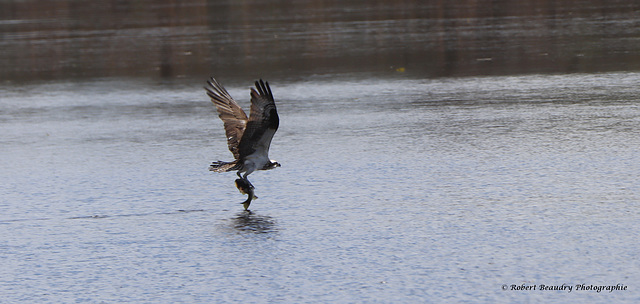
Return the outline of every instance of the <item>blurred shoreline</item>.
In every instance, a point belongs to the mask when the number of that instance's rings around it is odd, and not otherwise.
[[[585,73],[640,70],[640,21],[637,17],[640,5],[629,1],[522,1],[514,4],[509,1],[464,1],[454,4],[435,1],[301,1],[294,4],[274,1],[131,1],[87,2],[67,1],[43,2],[31,0],[0,4],[0,47],[4,50],[0,60],[0,81],[25,82],[40,80],[67,80],[107,77],[127,77],[160,79],[203,78],[213,74],[236,78],[291,78],[325,74],[366,73],[379,76],[420,78],[545,73]]]

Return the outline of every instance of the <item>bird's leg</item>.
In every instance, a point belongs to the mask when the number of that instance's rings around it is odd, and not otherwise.
[[[243,180],[248,184],[251,189],[255,189],[255,188],[252,184],[248,179],[247,176],[248,174],[245,173],[242,177]]]

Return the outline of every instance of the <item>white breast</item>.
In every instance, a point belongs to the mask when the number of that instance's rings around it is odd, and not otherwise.
[[[254,171],[255,170],[262,168],[268,163],[270,162],[270,161],[267,154],[264,149],[259,149],[254,152],[254,153],[250,155],[245,158],[245,167],[249,168],[253,167]]]

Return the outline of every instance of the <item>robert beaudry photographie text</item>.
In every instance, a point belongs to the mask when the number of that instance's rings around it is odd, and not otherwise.
[[[623,284],[607,285],[579,284],[573,285],[568,284],[556,285],[534,284],[530,285],[524,284],[513,284],[509,285],[505,284],[501,286],[503,290],[523,291],[564,291],[568,292],[577,291],[592,291],[598,293],[603,292],[624,291],[629,287]]]

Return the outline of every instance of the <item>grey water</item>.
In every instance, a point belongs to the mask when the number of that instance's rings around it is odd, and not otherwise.
[[[253,202],[251,215],[242,211],[243,196],[233,186],[234,174],[215,174],[206,170],[210,161],[230,158],[221,124],[200,86],[172,88],[157,84],[110,81],[26,86],[2,90],[1,116],[2,173],[1,260],[0,279],[3,299],[12,302],[254,302],[420,302],[424,301],[495,302],[637,301],[638,259],[640,150],[637,73],[612,73],[593,75],[544,75],[413,80],[320,81],[271,83],[282,121],[269,155],[283,164],[279,169],[251,174],[259,199]],[[580,292],[521,292],[500,290],[503,284],[627,284],[630,290],[610,293]],[[248,107],[248,86],[231,86],[228,90]]]
[[[105,4],[68,1],[1,3],[0,78],[0,303],[221,303],[225,302],[346,303],[637,303],[640,299],[640,224],[640,135],[639,73],[636,3],[583,1],[545,4],[525,1],[516,6],[507,1],[450,5],[416,1],[368,3],[364,1],[283,3],[198,1],[170,2],[116,1]],[[269,152],[283,167],[250,175],[259,198],[244,213],[233,173],[219,174],[206,170],[211,161],[231,159],[220,120],[202,87],[213,74],[248,112],[250,86],[259,77],[269,81],[278,106],[280,125]],[[580,285],[625,286],[617,291],[575,290]],[[556,286],[569,285],[573,290],[540,290],[542,285]],[[523,285],[537,290],[514,290]]]

